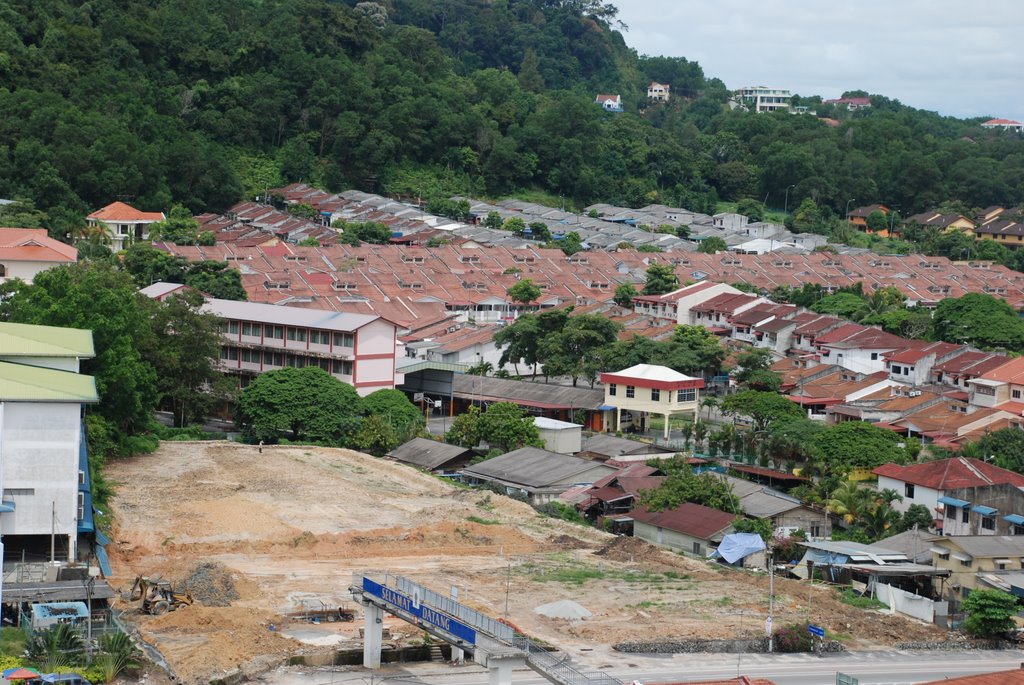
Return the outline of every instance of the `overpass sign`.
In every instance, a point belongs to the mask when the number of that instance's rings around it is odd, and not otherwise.
[[[441,612],[421,602],[419,597],[410,597],[389,587],[377,583],[364,576],[362,580],[363,591],[375,597],[405,613],[416,617],[470,644],[476,644],[476,631],[472,628]]]

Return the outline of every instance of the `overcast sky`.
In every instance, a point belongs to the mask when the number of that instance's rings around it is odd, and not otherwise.
[[[904,104],[957,117],[991,116],[1024,120],[1024,0],[976,0],[970,2],[907,0],[834,0],[830,2],[802,0],[618,0],[619,17],[630,29],[624,34],[628,45],[641,54],[681,56],[700,64],[706,76],[721,78],[731,90],[750,84],[789,89],[793,94],[839,97],[843,91],[859,89],[897,99]]]

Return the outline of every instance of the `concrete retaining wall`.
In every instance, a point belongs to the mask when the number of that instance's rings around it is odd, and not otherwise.
[[[653,641],[636,641],[624,642],[613,645],[614,650],[627,653],[668,654],[693,653],[767,653],[768,649],[767,638],[759,638],[743,640],[710,640],[688,639]],[[840,652],[845,651],[845,647],[837,641],[825,641],[824,646],[824,652]]]

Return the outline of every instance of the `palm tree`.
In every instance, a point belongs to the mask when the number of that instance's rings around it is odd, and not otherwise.
[[[708,427],[704,422],[698,421],[693,424],[693,431],[695,439],[695,450],[699,450],[703,445],[704,439],[708,432]]]
[[[701,402],[701,408],[707,408],[708,410],[707,420],[710,421],[711,411],[714,408],[719,406],[719,402],[716,397],[706,396]]]
[[[858,487],[854,482],[846,481],[836,490],[832,494],[828,501],[827,505],[831,512],[842,517],[845,522],[851,525],[860,520],[866,509],[870,508],[874,501],[874,497],[869,490]]]
[[[689,449],[691,437],[693,436],[694,430],[694,424],[689,422],[685,422],[680,430],[683,436],[684,440],[684,448]]]
[[[900,521],[901,516],[899,512],[894,509],[891,505],[883,501],[879,501],[873,506],[864,511],[860,520],[867,535],[875,540],[880,539],[885,536],[888,529]]]

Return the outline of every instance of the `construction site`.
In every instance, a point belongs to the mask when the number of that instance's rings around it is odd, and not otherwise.
[[[112,502],[111,584],[125,593],[116,608],[176,680],[195,684],[238,674],[251,677],[291,661],[325,665],[339,661],[336,653],[362,650],[363,607],[349,593],[354,577],[383,570],[445,595],[457,587],[459,601],[577,659],[584,655],[613,669],[623,658],[611,646],[624,641],[755,638],[763,635],[769,596],[768,574],[733,569],[661,550],[641,541],[543,516],[528,505],[487,491],[468,489],[411,468],[349,450],[295,446],[255,447],[226,442],[163,442],[156,453],[108,463],[106,474],[117,490]],[[938,628],[896,615],[856,608],[840,601],[835,588],[776,577],[774,626],[808,621],[823,626],[848,649],[885,648],[902,641],[937,639],[943,634]],[[189,595],[189,601],[145,611],[129,590],[140,575]],[[385,652],[427,643],[425,632],[387,613],[383,619]]]

